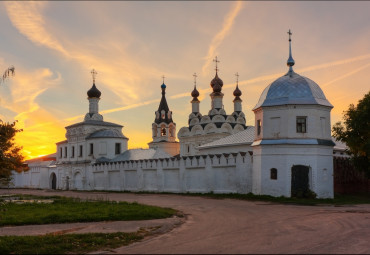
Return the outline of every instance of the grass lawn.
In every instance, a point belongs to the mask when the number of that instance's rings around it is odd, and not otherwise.
[[[140,232],[134,233],[113,233],[105,234],[101,233],[83,234],[48,235],[36,236],[0,236],[0,254],[76,254],[80,254],[110,248],[117,248],[142,239],[144,235]]]
[[[198,196],[211,198],[218,199],[235,199],[253,201],[261,201],[278,203],[285,204],[310,205],[318,205],[323,204],[338,205],[365,204],[370,204],[370,194],[366,194],[344,195],[336,194],[334,199],[324,199],[302,198],[280,197],[275,197],[267,195],[255,195],[251,193],[245,194],[228,193],[228,194],[202,193],[168,193],[164,192],[160,193],[146,192],[131,192],[137,194],[172,194],[184,196]],[[132,193],[127,191],[107,191],[105,192],[120,193]]]
[[[338,205],[360,204],[370,204],[370,195],[365,194],[351,195],[341,195],[337,194],[334,199],[324,199],[302,198],[278,197],[274,197],[267,195],[255,195],[251,193],[247,194],[219,194],[207,193],[202,196],[219,199],[227,198],[254,201],[262,201],[279,203],[286,204],[309,205],[315,205],[326,204],[335,205],[340,206]]]
[[[59,197],[55,196],[51,197],[39,197],[23,195],[15,195],[21,199],[53,199],[54,203],[29,203],[17,204],[13,202],[8,203],[0,201],[0,226],[11,226],[37,224],[72,223],[73,222],[86,222],[109,221],[118,220],[122,221],[137,220],[144,220],[166,218],[170,217],[178,212],[174,209],[151,206],[135,203],[108,201],[89,201],[73,198]]]

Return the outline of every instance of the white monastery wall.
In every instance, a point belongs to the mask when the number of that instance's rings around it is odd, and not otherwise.
[[[140,160],[111,163],[104,163],[96,165],[82,164],[78,166],[69,167],[65,164],[54,167],[41,167],[31,166],[30,170],[26,172],[18,173],[13,174],[15,181],[16,187],[41,188],[51,188],[52,175],[55,174],[56,178],[56,189],[99,190],[138,191],[169,192],[173,192],[177,193],[184,192],[199,192],[204,193],[208,192],[223,193],[248,193],[252,191],[252,156],[248,153],[235,153],[231,154],[222,154],[160,159]],[[32,178],[32,174],[36,175]]]

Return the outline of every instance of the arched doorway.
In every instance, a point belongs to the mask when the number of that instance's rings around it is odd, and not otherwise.
[[[80,172],[76,172],[74,176],[74,188],[78,190],[82,190],[83,189],[82,176]]]
[[[291,188],[291,197],[301,197],[305,195],[309,190],[309,168],[308,166],[300,165],[293,165],[292,169]]]
[[[55,190],[56,188],[56,174],[53,172],[50,176],[50,188]]]

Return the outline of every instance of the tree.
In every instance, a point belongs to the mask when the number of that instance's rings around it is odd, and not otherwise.
[[[19,172],[25,169],[23,163],[24,158],[21,152],[21,147],[17,146],[14,142],[14,138],[17,133],[23,131],[15,127],[17,121],[10,123],[5,123],[0,119],[0,178],[2,183],[6,182],[11,176],[11,170],[15,170]]]
[[[11,76],[14,76],[15,74],[15,70],[14,66],[10,66],[12,67],[7,68],[0,79],[0,84],[5,82],[5,80]]]
[[[356,169],[365,171],[369,178],[370,176],[370,90],[364,97],[364,98],[358,101],[357,107],[351,104],[348,110],[344,112],[343,121],[344,119],[344,124],[341,122],[337,122],[333,127],[333,136],[338,140],[346,143],[349,149],[348,152],[352,156],[352,160]]]
[[[17,133],[23,131],[14,127],[17,121],[10,123],[5,123],[0,119],[0,182],[1,184],[9,187],[12,181],[11,170],[21,171],[25,169],[22,162],[24,158],[21,152],[22,148],[15,145],[14,142],[14,137]],[[0,84],[5,82],[10,76],[14,76],[15,72],[14,66],[10,66],[12,67],[7,68],[0,79]]]

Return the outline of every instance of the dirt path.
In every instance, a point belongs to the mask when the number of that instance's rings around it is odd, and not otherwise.
[[[273,204],[262,202],[252,202],[228,199],[220,200],[197,197],[170,195],[153,195],[121,193],[87,192],[28,190],[16,190],[18,192],[41,195],[59,195],[86,198],[100,198],[141,203],[169,207],[180,210],[185,213],[187,220],[183,224],[169,232],[149,238],[129,246],[116,249],[111,253],[218,253],[332,253],[370,253],[370,205],[362,205],[341,207],[325,206],[300,206]]]

